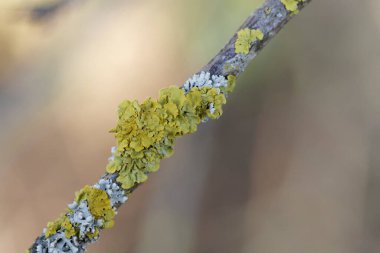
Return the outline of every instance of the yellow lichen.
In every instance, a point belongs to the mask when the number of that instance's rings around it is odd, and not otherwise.
[[[236,76],[232,75],[228,75],[227,79],[228,81],[227,90],[226,88],[227,92],[232,92],[234,90],[236,83]]]
[[[59,218],[52,222],[47,223],[47,227],[45,233],[45,237],[47,238],[55,234],[58,230],[63,229],[67,238],[69,238],[77,234],[75,233],[77,232],[70,222],[69,218],[65,215],[67,214],[62,214]]]
[[[150,98],[140,104],[136,101],[125,101],[120,104],[119,109],[119,118],[117,126],[110,131],[115,133],[117,141],[117,150],[112,161],[109,162],[106,169],[108,173],[113,173],[118,172],[117,182],[119,182],[124,189],[129,189],[138,184],[146,181],[149,173],[157,170],[161,159],[168,157],[173,153],[174,140],[178,137],[196,131],[198,124],[206,118],[218,118],[222,113],[222,105],[226,103],[225,96],[219,89],[210,87],[192,88],[186,95],[183,89],[176,87],[170,87],[160,91],[159,97],[156,101]]]
[[[65,234],[66,237],[69,238],[75,235],[76,235],[77,232],[73,226],[70,222],[70,220],[65,215],[65,219],[64,217],[62,224],[62,228],[64,228]]]
[[[285,7],[288,11],[294,13],[292,14],[297,14],[299,12],[298,8],[298,4],[305,1],[306,0],[281,0],[281,1]]]
[[[99,235],[99,231],[100,233],[99,228],[96,227],[94,232],[92,233],[87,233],[86,235],[89,239],[93,239],[98,237]]]
[[[103,190],[98,189],[88,185],[86,186],[76,193],[75,201],[78,203],[85,200],[87,202],[90,213],[97,219],[102,219],[104,222],[102,228],[109,228],[113,226],[115,213],[111,206],[111,202],[106,192]]]
[[[54,221],[50,222],[48,222],[47,227],[45,232],[45,236],[46,238],[50,237],[50,236],[55,234],[61,227],[62,221],[62,215],[61,217]]]
[[[112,159],[105,170],[109,173],[119,173],[116,179],[126,191],[147,180],[148,174],[157,170],[161,159],[168,157],[173,153],[173,145],[176,138],[197,130],[198,124],[207,118],[215,119],[222,115],[222,106],[226,101],[224,93],[231,92],[235,84],[236,76],[230,75],[227,78],[228,86],[217,88],[209,87],[194,87],[186,93],[180,87],[172,87],[161,90],[157,100],[147,99],[141,104],[136,101],[125,101],[120,104],[118,112],[119,117],[117,126],[110,131],[115,134],[117,141],[117,148]],[[90,239],[97,238],[100,229],[113,227],[115,212],[106,191],[88,185],[76,193],[75,202],[80,203],[86,201],[89,211],[94,218],[103,221],[102,225],[87,233],[86,237]],[[74,211],[70,208],[56,220],[48,223],[45,233],[46,239],[60,231],[64,232],[67,239],[75,236],[79,237],[80,232],[76,225],[71,223],[69,217]]]
[[[96,219],[101,219],[104,221],[101,228],[109,228],[113,226],[115,213],[112,208],[110,200],[106,192],[104,191],[87,185],[76,194],[75,202],[79,203],[82,201],[86,201],[90,212]],[[45,237],[47,238],[55,234],[60,230],[64,232],[66,237],[69,238],[79,235],[79,231],[70,221],[68,215],[72,210],[68,209],[67,213],[63,214],[56,220],[48,223],[45,233]],[[97,237],[99,233],[99,229],[95,227],[95,231],[92,233],[88,233],[85,235],[89,238],[93,238]]]
[[[247,28],[240,30],[237,34],[237,38],[235,44],[235,53],[240,54],[238,53],[244,54],[248,54],[250,50],[252,43],[257,40],[261,40],[264,38],[264,34],[258,29],[252,29]]]

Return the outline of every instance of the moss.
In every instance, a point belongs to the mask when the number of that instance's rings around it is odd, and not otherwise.
[[[281,0],[281,1],[285,7],[288,11],[294,13],[292,14],[297,14],[299,12],[298,8],[298,4],[302,2],[305,2],[305,0]]]
[[[237,38],[235,44],[235,53],[240,54],[248,54],[250,50],[252,43],[257,40],[261,40],[264,38],[264,34],[258,29],[252,29],[247,28],[240,30],[237,34]]]
[[[110,131],[114,133],[117,140],[117,150],[114,155],[114,159],[109,162],[106,169],[108,173],[113,173],[118,172],[117,182],[119,182],[124,189],[129,189],[138,184],[145,182],[148,178],[147,174],[158,170],[161,159],[171,156],[173,152],[174,140],[178,137],[196,131],[198,124],[206,118],[218,118],[222,113],[222,105],[226,103],[225,96],[218,88],[208,87],[199,88],[195,87],[191,88],[186,94],[184,90],[178,87],[169,87],[171,88],[162,89],[157,100],[149,98],[140,104],[136,101],[125,101],[120,104],[119,109],[119,119],[116,127]]]

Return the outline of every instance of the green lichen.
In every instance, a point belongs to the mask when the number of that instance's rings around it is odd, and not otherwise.
[[[228,75],[227,79],[228,81],[227,89],[226,89],[229,93],[233,91],[236,85],[236,76],[232,75]]]
[[[59,218],[54,221],[48,223],[47,226],[45,234],[46,239],[47,238],[57,233],[58,230],[62,229],[65,231],[65,235],[68,239],[69,238],[73,236],[76,235],[77,232],[70,222],[69,218],[65,215],[67,214],[62,214]]]
[[[108,173],[113,173],[118,172],[117,182],[126,190],[146,181],[149,173],[153,172],[158,170],[161,159],[169,157],[173,152],[173,147],[175,139],[186,134],[195,132],[199,123],[206,118],[218,118],[222,113],[222,105],[226,103],[225,95],[218,89],[210,87],[192,88],[186,95],[183,89],[176,87],[170,87],[160,91],[159,97],[156,101],[150,98],[140,104],[136,101],[125,101],[120,104],[119,109],[119,119],[116,127],[110,131],[114,133],[117,140],[117,150],[112,161],[109,162],[106,169]],[[213,109],[210,109],[211,104]]]
[[[299,12],[298,5],[299,3],[304,2],[306,1],[304,0],[281,0],[281,1],[285,7],[288,11],[294,14],[297,14]]]
[[[87,233],[86,236],[90,239],[94,239],[98,237],[100,232],[99,230],[100,229],[96,227],[94,232],[92,233]]]
[[[78,203],[85,200],[87,203],[91,214],[97,219],[102,219],[104,222],[102,228],[109,228],[113,226],[115,213],[112,208],[110,200],[106,192],[104,191],[88,185],[86,186],[76,193],[75,201]]]
[[[240,54],[248,54],[250,50],[250,48],[253,42],[257,40],[261,40],[264,38],[264,34],[258,29],[252,29],[247,28],[240,30],[237,34],[237,38],[235,44],[235,53]]]

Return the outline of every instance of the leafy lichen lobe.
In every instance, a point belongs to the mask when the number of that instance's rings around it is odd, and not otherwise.
[[[74,228],[70,222],[66,214],[62,214],[59,218],[54,221],[48,223],[47,226],[45,233],[46,238],[47,238],[55,234],[56,234],[57,231],[61,229],[65,232],[65,235],[68,239],[76,234],[76,232]]]
[[[235,44],[235,53],[238,54],[248,54],[250,50],[252,43],[257,40],[263,40],[264,36],[264,35],[262,31],[258,29],[252,29],[247,28],[240,30],[237,34],[237,38]]]
[[[282,3],[288,11],[294,13],[292,14],[297,14],[299,12],[298,5],[299,3],[304,2],[306,1],[304,0],[281,0]]]
[[[125,101],[120,104],[118,114],[119,114],[117,126],[110,131],[114,133],[117,140],[117,150],[114,155],[114,159],[109,162],[106,169],[108,173],[118,173],[117,182],[119,182],[123,188],[127,190],[138,184],[146,181],[149,173],[156,171],[159,167],[160,160],[170,156],[173,152],[174,141],[176,138],[196,131],[198,124],[207,118],[217,119],[222,113],[222,105],[226,103],[225,96],[219,88],[207,87],[198,88],[194,87],[186,93],[184,90],[178,87],[169,87],[160,91],[159,97],[156,101],[149,97],[141,104],[136,101]]]
[[[226,103],[225,93],[232,91],[235,83],[235,76],[231,75],[227,77],[204,75],[195,75],[194,82],[186,89],[171,87],[161,90],[157,100],[149,98],[142,103],[126,100],[119,105],[118,116],[118,122],[115,128],[111,130],[115,135],[117,142],[117,147],[112,151],[113,155],[106,168],[108,174],[116,173],[116,180],[121,186],[123,190],[118,190],[118,184],[107,186],[108,181],[104,180],[93,186],[86,186],[76,193],[75,200],[69,207],[66,212],[53,222],[49,222],[45,231],[45,237],[54,240],[59,240],[61,235],[74,242],[79,239],[88,242],[94,240],[98,237],[100,229],[113,227],[116,207],[111,200],[113,195],[118,194],[117,200],[121,203],[127,199],[128,189],[147,180],[148,174],[157,170],[161,159],[168,157],[173,153],[173,147],[175,139],[185,134],[196,132],[198,124],[209,118],[214,119],[220,117],[222,113],[222,105]],[[211,78],[213,82],[204,82]],[[202,86],[196,87],[190,87],[198,84]]]
[[[78,204],[82,201],[86,201],[92,216],[98,219],[102,219],[104,221],[101,228],[109,228],[113,226],[114,222],[115,211],[112,208],[109,197],[105,191],[87,185],[78,192],[77,191],[75,200]],[[78,227],[73,226],[69,219],[68,214],[73,211],[69,208],[66,213],[62,214],[59,218],[52,222],[48,222],[44,237],[48,238],[56,234],[60,230],[65,233],[66,238],[70,238],[74,236],[79,236],[79,231]],[[86,236],[89,238],[93,238],[97,236],[100,230],[96,229],[93,233],[88,233]]]
[[[96,219],[102,219],[104,222],[102,228],[109,228],[113,226],[114,222],[115,211],[112,209],[111,202],[107,193],[103,190],[98,189],[92,186],[87,185],[76,193],[75,202],[79,203],[82,201],[87,201],[90,212]]]

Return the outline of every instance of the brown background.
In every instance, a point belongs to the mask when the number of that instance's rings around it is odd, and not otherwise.
[[[91,246],[89,252],[126,253],[254,253],[321,253],[380,252],[380,246],[380,83],[380,2],[376,0],[316,0],[278,35],[250,66],[239,80],[236,90],[230,97],[222,119],[202,125],[197,133],[178,140],[174,157],[162,162],[161,170],[134,194],[120,211],[113,229],[104,232],[99,242]],[[115,125],[117,105],[121,100],[156,96],[160,88],[175,84],[179,85],[217,53],[233,32],[260,1],[227,0],[193,1],[163,0],[74,1],[46,16],[28,15],[30,8],[51,2],[27,1],[1,0],[0,7],[0,252],[20,252],[29,246],[49,220],[55,219],[73,198],[73,193],[84,185],[94,183],[103,172],[114,138],[107,131]]]

